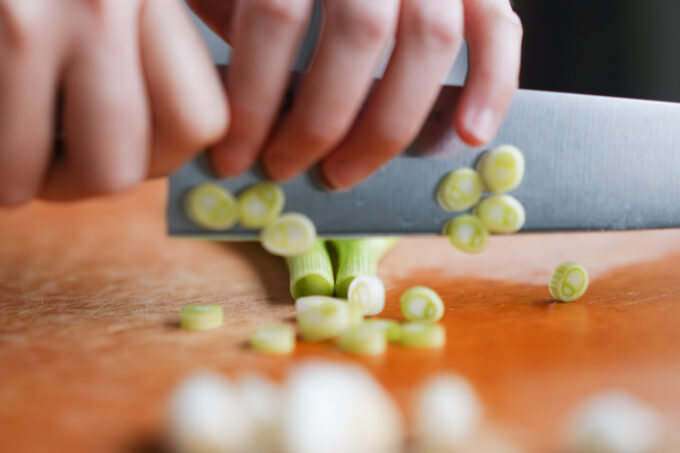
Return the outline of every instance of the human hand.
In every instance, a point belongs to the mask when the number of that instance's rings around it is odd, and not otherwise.
[[[313,0],[187,0],[191,7],[217,33],[232,45],[233,50],[227,82],[232,121],[227,136],[211,151],[214,167],[220,176],[235,176],[249,168],[260,157],[268,176],[276,180],[289,180],[319,161],[323,177],[332,188],[343,189],[358,183],[400,152],[415,138],[435,100],[441,84],[456,58],[465,35],[469,44],[469,75],[456,108],[455,126],[460,138],[473,145],[481,145],[493,138],[510,104],[518,85],[522,31],[521,23],[507,0],[327,0],[323,1],[325,21],[317,53],[298,91],[292,107],[279,124],[274,125],[289,78],[289,72],[311,12]],[[396,43],[384,76],[370,97],[362,114],[358,114],[368,95],[375,71],[392,37],[396,37]]]
[[[229,119],[225,96],[211,59],[182,4],[175,0],[0,0],[0,204],[16,204],[38,196],[62,200],[123,190],[135,185],[147,177],[171,171],[202,149],[223,137]],[[62,155],[53,156],[57,115],[62,117],[66,148]],[[57,94],[61,97],[61,111],[57,112]]]

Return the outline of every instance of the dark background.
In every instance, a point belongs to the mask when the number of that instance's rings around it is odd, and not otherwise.
[[[515,0],[513,6],[522,19],[525,30],[521,87],[536,89],[663,100],[680,101],[680,0]]]

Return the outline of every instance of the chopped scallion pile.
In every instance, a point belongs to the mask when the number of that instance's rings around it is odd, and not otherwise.
[[[262,230],[260,237],[260,241],[263,247],[269,252],[275,255],[284,256],[294,256],[302,254],[306,251],[313,245],[316,238],[316,229],[313,223],[307,216],[297,213],[285,213],[272,223]]]
[[[470,208],[478,203],[482,195],[482,182],[478,173],[472,168],[463,167],[449,173],[444,179],[440,185],[437,194],[437,198],[440,205],[443,209],[453,212],[463,211]]]
[[[236,200],[232,194],[226,189],[219,185],[214,183],[205,183],[192,188],[187,194],[185,200],[185,211],[190,220],[196,224],[208,230],[222,231],[227,230],[234,226],[238,219],[238,212]]]
[[[525,220],[525,211],[523,206],[517,199],[510,195],[494,195],[483,199],[476,208],[475,213],[491,233],[514,233],[520,230],[524,226]]]
[[[467,253],[479,253],[486,249],[489,241],[489,233],[486,227],[480,219],[474,215],[462,215],[451,220],[444,226],[444,232],[455,247]]]
[[[563,302],[571,302],[581,297],[587,290],[589,283],[589,277],[587,271],[584,266],[574,262],[562,262],[555,270],[550,281],[549,288],[551,295],[556,299]]]
[[[287,257],[286,261],[290,277],[290,290],[291,296],[295,299],[315,295],[332,296],[334,292],[334,276],[331,261],[327,250],[324,241],[317,239],[310,248],[300,255]]]
[[[182,307],[180,313],[180,325],[183,329],[192,330],[209,330],[221,326],[223,323],[223,308],[218,305],[204,305],[194,304]]]
[[[266,326],[256,329],[251,335],[249,341],[251,349],[257,352],[267,354],[287,354],[293,351],[296,339],[295,331],[292,326],[284,324],[278,324],[274,325]]]
[[[510,145],[503,145],[483,153],[478,162],[477,168],[481,176],[485,188],[490,192],[496,194],[500,194],[509,192],[517,188],[521,183],[523,179],[525,171],[525,160],[523,154],[517,147]]]
[[[285,202],[285,195],[282,189],[277,185],[270,182],[262,182],[246,188],[238,197],[239,219],[241,224],[247,228],[261,228],[265,227],[277,219],[280,215],[283,209]]]
[[[404,292],[400,299],[400,304],[402,312],[406,319],[413,322],[434,323],[442,318],[444,311],[444,306],[442,300],[436,292],[429,288],[422,286],[416,286]]]

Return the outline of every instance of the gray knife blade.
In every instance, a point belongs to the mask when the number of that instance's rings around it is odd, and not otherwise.
[[[330,192],[320,186],[314,170],[282,185],[286,195],[285,210],[305,213],[314,221],[320,235],[328,237],[345,237],[371,235],[425,235],[440,234],[443,224],[455,215],[441,209],[434,198],[438,184],[447,173],[462,166],[473,166],[481,150],[505,143],[514,144],[522,150],[526,159],[526,175],[522,184],[513,194],[525,205],[527,220],[523,232],[638,229],[680,227],[680,104],[585,95],[520,90],[495,140],[484,148],[470,148],[457,139],[452,127],[452,110],[460,87],[445,86],[422,131],[406,152],[382,168],[368,180],[348,192]],[[199,158],[188,163],[171,176],[167,212],[170,235],[222,240],[255,239],[258,232],[239,227],[223,232],[207,231],[191,223],[183,212],[183,197],[190,188],[203,182],[215,181],[236,194],[246,187],[264,178],[256,168],[237,178],[219,180],[214,177],[205,159]]]

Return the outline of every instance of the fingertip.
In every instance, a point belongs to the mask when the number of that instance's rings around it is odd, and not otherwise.
[[[238,176],[250,168],[254,162],[254,158],[252,150],[245,146],[229,142],[216,145],[210,152],[210,159],[213,169],[217,176],[224,178]]]
[[[454,125],[457,133],[460,138],[469,145],[474,146],[481,146],[493,140],[499,128],[502,116],[498,114],[495,110],[489,107],[482,107],[480,108],[461,108],[456,116]]]

